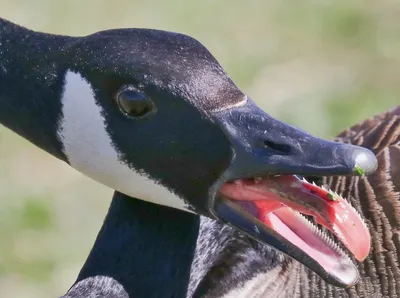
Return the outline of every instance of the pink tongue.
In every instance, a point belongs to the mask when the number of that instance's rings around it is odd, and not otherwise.
[[[303,250],[329,272],[334,271],[339,266],[338,261],[342,257],[338,251],[326,245],[326,243],[315,230],[308,229],[304,229],[304,222],[298,214],[297,215],[287,207],[283,207],[268,215],[270,223],[270,227],[278,233],[287,239],[296,246]]]
[[[225,184],[221,189],[221,193],[232,200],[237,200],[252,201],[258,209],[259,219],[269,226],[273,225],[272,218],[276,217],[288,227],[294,227],[298,233],[305,224],[297,221],[293,212],[287,213],[289,209],[284,207],[290,207],[291,209],[314,217],[318,223],[331,230],[353,254],[360,261],[364,260],[369,253],[371,240],[370,235],[364,222],[352,206],[343,198],[326,190],[299,179],[296,176],[288,175],[264,178],[256,180],[246,180]],[[306,244],[311,245],[308,241]]]

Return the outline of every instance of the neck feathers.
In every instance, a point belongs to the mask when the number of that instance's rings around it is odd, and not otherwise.
[[[67,38],[58,36],[34,32],[0,18],[0,123],[51,154],[61,159],[65,160],[55,136],[57,119],[60,114],[61,106],[59,99],[62,89],[63,69],[60,55]]]
[[[77,282],[90,278],[101,279],[102,276],[107,276],[117,281],[131,297],[170,297],[185,298],[190,276],[190,269],[193,259],[199,227],[199,220],[198,216],[170,208],[134,199],[116,192],[107,216],[90,254],[79,275]]]

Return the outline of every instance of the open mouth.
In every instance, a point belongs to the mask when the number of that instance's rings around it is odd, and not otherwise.
[[[255,225],[251,226],[256,230],[261,228],[266,230],[268,234],[278,238],[285,246],[294,248],[302,253],[296,259],[305,261],[303,255],[307,255],[306,259],[311,260],[323,268],[328,279],[332,277],[336,279],[335,283],[341,286],[353,285],[358,280],[358,271],[347,253],[331,238],[303,215],[310,215],[320,224],[332,232],[336,237],[358,261],[363,261],[369,253],[371,238],[366,225],[362,218],[347,200],[327,189],[308,182],[294,175],[276,175],[246,179],[240,179],[225,183],[220,187],[218,199],[223,201],[238,212],[244,214]],[[323,277],[324,275],[315,270]],[[257,230],[255,234],[261,233]]]
[[[348,176],[361,175],[368,175],[377,169],[377,159],[373,152],[366,148],[348,144],[323,140],[273,118],[258,107],[248,98],[247,103],[242,106],[221,111],[213,115],[213,119],[220,124],[232,146],[232,160],[220,177],[210,190],[207,206],[209,213],[217,219],[244,233],[250,237],[283,253],[296,260],[317,274],[327,282],[333,285],[346,288],[354,285],[359,279],[359,273],[356,264],[351,256],[360,262],[366,258],[370,249],[371,238],[366,225],[355,209],[344,199],[331,191],[308,182],[296,175],[318,177],[344,175]],[[333,233],[332,237],[325,231],[306,218],[310,217]]]

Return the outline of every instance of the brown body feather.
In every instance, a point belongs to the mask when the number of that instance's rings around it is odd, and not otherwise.
[[[330,177],[324,181],[329,187],[351,201],[352,205],[360,212],[367,222],[372,238],[372,248],[369,256],[359,267],[361,279],[356,286],[346,290],[336,289],[315,277],[313,273],[307,272],[308,291],[303,293],[303,297],[369,297],[373,298],[384,297],[400,297],[400,106],[390,111],[371,118],[346,130],[339,135],[336,140],[369,148],[377,155],[379,166],[376,172],[366,177]]]

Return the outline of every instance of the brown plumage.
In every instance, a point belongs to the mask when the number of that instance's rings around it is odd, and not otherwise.
[[[364,178],[354,177],[330,177],[324,181],[329,187],[351,201],[352,205],[360,212],[367,222],[372,238],[372,248],[369,256],[359,267],[362,279],[356,286],[345,291],[331,287],[311,273],[307,273],[308,290],[303,293],[304,297],[400,297],[400,105],[390,111],[380,114],[350,128],[341,133],[335,140],[369,148],[377,155],[379,166],[375,173]]]

